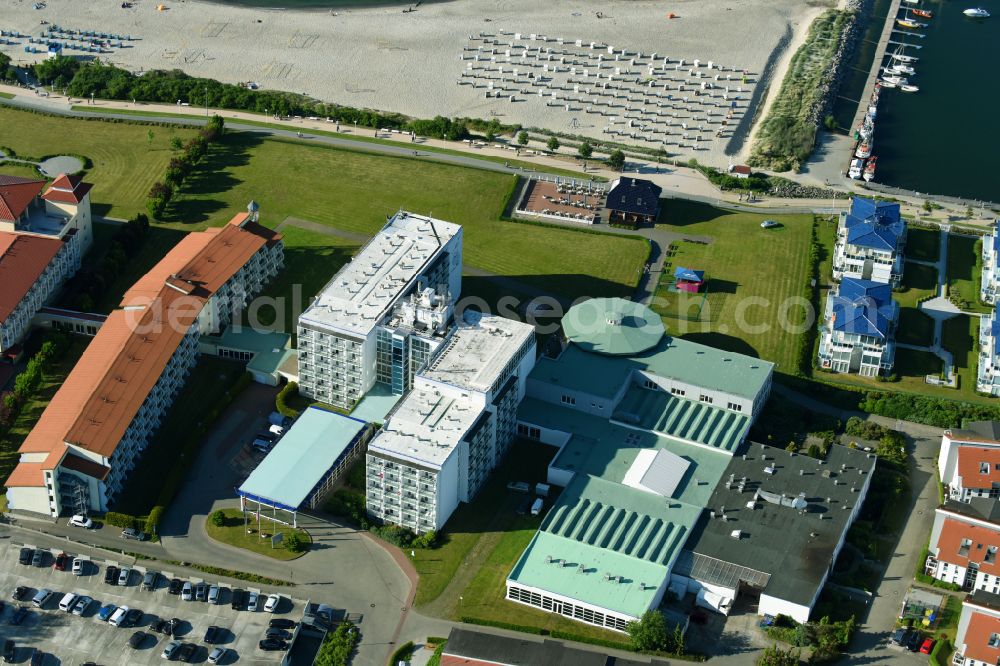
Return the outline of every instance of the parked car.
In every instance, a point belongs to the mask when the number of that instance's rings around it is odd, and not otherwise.
[[[80,595],[77,599],[71,611],[73,615],[82,616],[93,601],[91,597],[84,595]]]
[[[279,438],[275,433],[262,431],[255,434],[255,438],[265,440],[270,442],[274,442]]]
[[[102,621],[108,621],[114,613],[118,610],[116,605],[110,603],[101,607],[97,614],[98,619]]]
[[[84,566],[85,560],[78,558],[74,558],[72,564],[72,573],[77,576],[82,576],[84,572]]]
[[[121,606],[112,614],[108,621],[112,626],[121,627],[127,615],[131,609],[127,606]]]
[[[71,559],[69,555],[62,551],[55,559],[53,566],[55,570],[60,571],[65,571],[70,564]]]
[[[17,601],[21,601],[25,599],[27,595],[30,588],[23,586],[17,586],[11,595],[11,599]]]
[[[22,547],[20,550],[19,559],[19,563],[23,565],[30,565],[35,551],[29,547]]]
[[[138,625],[143,616],[143,612],[138,609],[129,609],[122,621],[121,626],[124,627],[132,627]]]
[[[292,630],[298,625],[296,621],[286,618],[274,618],[269,621],[268,628],[276,628]]]
[[[220,641],[222,629],[220,627],[212,625],[208,627],[205,634],[204,638],[204,642],[208,644],[213,644]]]
[[[234,610],[242,610],[244,606],[246,594],[244,590],[237,588],[232,590],[231,607]]]
[[[193,588],[190,582],[184,582],[183,587],[181,593],[181,597],[183,601],[191,601],[193,598]]]
[[[32,556],[31,565],[40,568],[45,566],[47,552],[43,550],[39,549],[35,550]]]
[[[912,631],[909,636],[907,642],[905,646],[909,651],[914,652],[918,651],[923,639],[919,632],[915,631]]]
[[[257,591],[250,591],[247,596],[246,605],[246,610],[253,612],[257,611],[259,606],[260,596]]]
[[[119,570],[116,566],[112,565],[107,565],[105,573],[104,582],[111,585],[116,585],[118,580]]]
[[[30,662],[31,666],[44,666],[45,653],[37,648],[33,648],[33,652],[31,656]]]
[[[208,662],[211,664],[218,664],[222,662],[227,655],[228,649],[224,647],[215,647],[208,656]]]
[[[197,651],[197,645],[193,643],[183,643],[179,651],[178,656],[181,661],[187,663],[193,662]]]
[[[137,649],[145,642],[149,635],[145,631],[139,630],[133,633],[130,637],[128,641],[128,645],[133,649]]]
[[[142,590],[149,591],[155,590],[157,583],[158,583],[159,573],[155,571],[149,570],[144,575],[142,583]]]
[[[4,642],[3,653],[3,659],[5,663],[13,663],[15,656],[16,651],[16,647],[14,641],[10,639],[6,639]]]
[[[276,411],[272,411],[267,418],[270,425],[278,425],[284,427],[288,427],[292,424],[292,419],[283,415]]]
[[[171,622],[166,619],[156,619],[150,623],[151,629],[155,632],[170,636],[172,635],[172,629]]]
[[[194,585],[194,596],[195,600],[203,602],[207,600],[208,592],[208,586],[205,582],[200,582]]]
[[[266,651],[281,651],[289,649],[286,641],[275,639],[265,639],[260,641],[258,645],[261,650]]]
[[[59,609],[65,612],[71,612],[79,596],[72,592],[68,592],[63,596],[58,605]]]
[[[265,637],[267,639],[291,640],[292,636],[291,632],[284,629],[276,628],[270,628],[266,630]]]
[[[174,577],[170,582],[168,588],[168,593],[172,595],[177,595],[181,593],[184,582],[180,579]]]
[[[9,624],[15,626],[20,625],[30,612],[27,607],[19,606],[17,610],[13,613],[9,621]]]
[[[919,652],[925,654],[931,654],[932,651],[936,642],[933,638],[926,638],[923,642],[920,647]]]
[[[132,528],[126,528],[122,531],[121,536],[122,538],[130,540],[143,541],[147,538],[144,533]]]
[[[272,613],[276,611],[280,602],[280,596],[276,594],[270,594],[267,598],[264,607],[264,611]]]
[[[54,594],[51,590],[44,588],[38,590],[31,603],[36,607],[40,608],[43,607]]]
[[[181,641],[175,640],[171,640],[165,647],[161,654],[162,658],[170,660],[174,659],[179,651],[181,646]]]
[[[214,605],[218,605],[219,603],[221,591],[219,585],[213,585],[209,588],[208,597],[208,603]]]
[[[263,439],[258,437],[253,440],[252,444],[253,448],[257,449],[264,453],[266,453],[270,451],[274,444],[274,442],[270,440]]]
[[[778,222],[772,219],[767,219],[760,223],[761,228],[766,229],[774,228],[780,226]]]
[[[130,582],[131,574],[131,568],[126,566],[121,568],[119,572],[117,584],[120,586],[128,586]]]
[[[80,527],[86,529],[92,529],[94,525],[93,521],[89,518],[80,514],[78,514],[71,517],[68,523],[71,526]]]
[[[285,429],[282,425],[275,425],[271,424],[268,431],[278,437],[284,436]]]

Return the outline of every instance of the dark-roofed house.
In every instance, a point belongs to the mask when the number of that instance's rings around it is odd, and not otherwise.
[[[906,222],[900,216],[900,208],[898,204],[856,197],[852,201],[850,210],[841,213],[835,250],[833,272],[836,279],[851,277],[887,283],[895,287],[900,283],[903,273],[904,251],[907,233]]]
[[[440,666],[666,666],[666,662],[654,659],[650,661],[605,655],[599,648],[588,650],[566,646],[563,642],[549,639],[541,640],[527,636],[515,638],[495,635],[458,628],[453,628],[449,634],[441,659]]]
[[[955,653],[951,663],[956,666],[993,666],[1000,662],[1000,596],[994,593],[977,590],[964,599],[955,639]]]
[[[843,446],[832,446],[825,461],[759,444],[751,444],[743,455],[734,455],[708,502],[707,507],[674,568],[669,587],[674,594],[694,593],[699,604],[726,613],[739,594],[759,597],[758,614],[785,614],[800,622],[807,621],[868,490],[876,461],[873,455]]]
[[[891,289],[888,284],[849,277],[845,277],[827,299],[825,312],[821,325],[821,337],[818,354],[821,367],[834,372],[859,374],[863,376],[876,376],[890,372],[893,366],[895,349],[894,336],[899,310],[898,304],[891,298]]]
[[[659,213],[659,200],[662,189],[651,181],[629,177],[622,177],[612,183],[607,199],[608,219],[609,224],[628,226],[634,228],[643,225],[655,223]]]
[[[82,256],[90,246],[92,238],[89,195],[90,185],[75,176],[60,175],[43,194],[47,181],[0,175],[0,300],[0,352],[10,349],[22,340],[37,312],[80,267]]]

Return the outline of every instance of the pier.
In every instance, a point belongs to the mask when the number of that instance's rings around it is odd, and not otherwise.
[[[897,31],[895,22],[901,5],[901,0],[892,0],[882,32],[877,44],[868,78],[862,92],[858,108],[848,131],[852,132],[862,121],[867,110],[868,102],[877,80],[889,45],[900,43],[892,39],[893,33]]]

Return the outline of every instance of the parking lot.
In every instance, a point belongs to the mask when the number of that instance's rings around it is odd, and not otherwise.
[[[149,592],[141,588],[146,567],[134,566],[127,587],[104,583],[106,566],[119,566],[115,561],[87,560],[82,575],[74,575],[69,565],[64,572],[53,567],[58,550],[46,551],[45,567],[19,564],[20,543],[8,540],[0,549],[0,584],[4,607],[0,620],[0,639],[12,639],[16,644],[15,663],[28,663],[35,648],[45,653],[45,665],[94,663],[109,666],[113,664],[162,664],[161,652],[172,639],[198,645],[192,663],[206,663],[210,652],[216,645],[229,649],[221,664],[274,664],[280,662],[283,652],[264,652],[257,647],[273,618],[301,619],[301,605],[284,596],[275,613],[265,613],[262,593],[258,612],[231,609],[232,589],[222,587],[218,606],[202,601],[182,601],[181,596],[167,593],[172,572],[161,570],[155,589]],[[106,603],[141,610],[143,614],[134,627],[118,628],[98,619],[98,612]],[[68,591],[94,598],[81,616],[59,610],[59,601]],[[174,638],[153,631],[152,627],[159,619],[180,619]],[[31,599],[43,587],[55,592],[41,609],[33,607]],[[204,639],[209,625],[222,628],[215,646],[206,644]],[[150,635],[135,650],[128,645],[129,638],[139,629]],[[9,621],[19,606],[31,609],[20,625],[14,626]],[[21,601],[14,601],[11,596],[17,585],[29,588]],[[186,578],[194,584],[203,579]],[[203,581],[213,585],[214,580],[207,578]]]

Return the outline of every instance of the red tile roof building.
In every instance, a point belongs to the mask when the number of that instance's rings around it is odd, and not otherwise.
[[[62,175],[42,194],[47,181],[0,175],[0,286],[0,353],[19,344],[30,327],[33,317],[77,270],[92,238],[89,195],[90,185],[79,178]]]
[[[929,556],[925,566],[926,573],[937,579],[958,585],[967,590],[981,590],[992,593],[1000,593],[1000,523],[996,522],[997,510],[995,500],[976,500],[968,505],[956,502],[949,502],[936,510],[929,546]]]
[[[195,363],[200,335],[221,330],[283,265],[283,246],[280,235],[254,222],[244,212],[222,228],[189,234],[126,293],[121,309],[112,312],[22,444],[20,462],[6,482],[10,508],[58,516],[64,512],[106,511],[122,488],[127,475],[152,436]]]
[[[952,663],[961,666],[994,666],[1000,662],[1000,595],[976,591],[964,600],[956,634],[955,651]]]
[[[938,463],[941,480],[945,487],[947,497],[955,501],[966,502],[975,497],[990,497],[997,498],[1000,494],[1000,433],[997,428],[1000,424],[992,422],[975,422],[967,424],[967,429],[946,430],[943,434]]]

